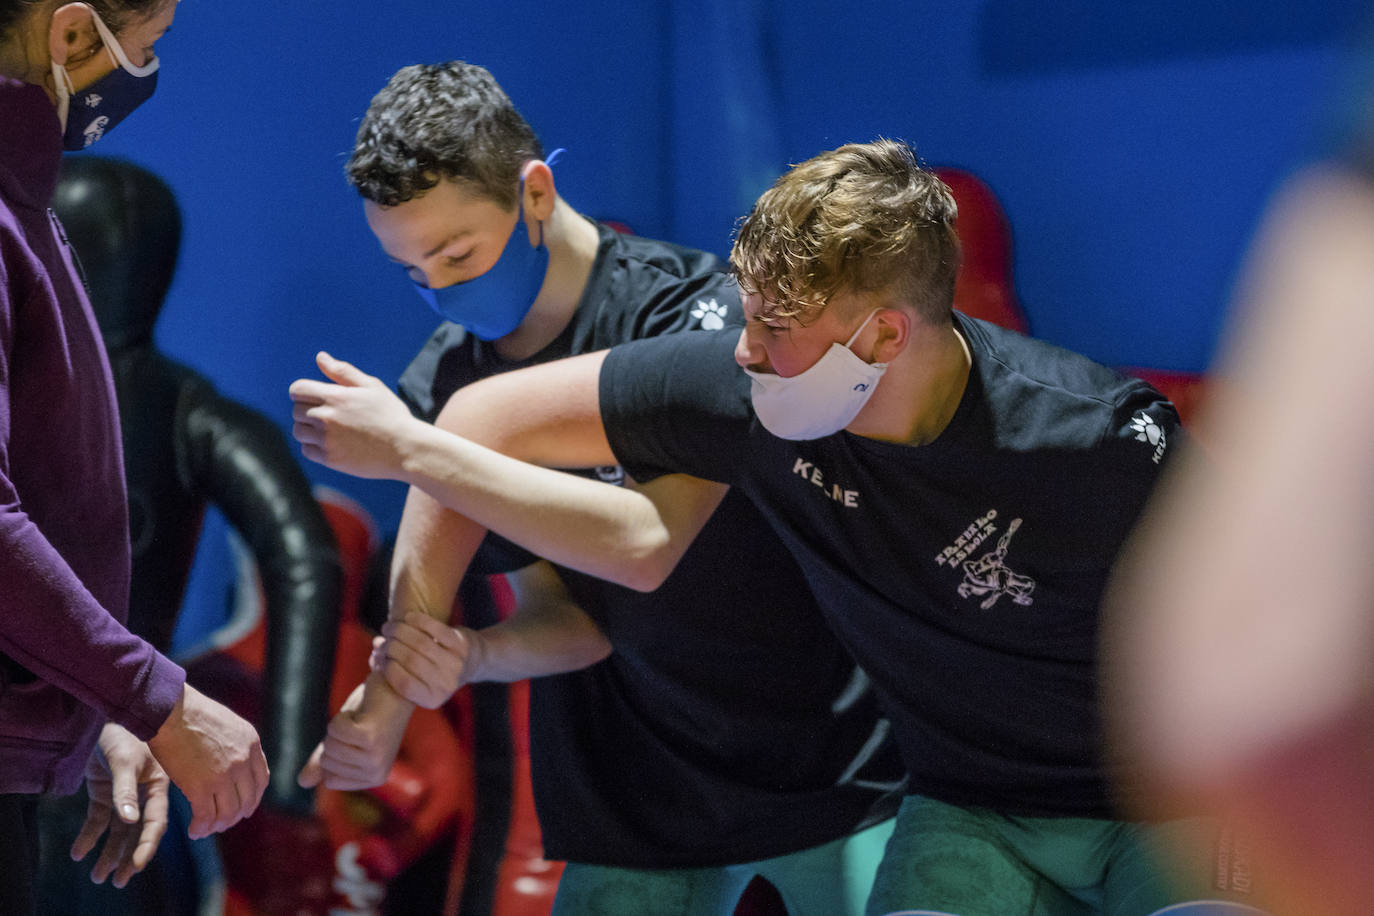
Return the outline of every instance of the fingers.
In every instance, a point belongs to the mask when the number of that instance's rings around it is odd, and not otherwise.
[[[429,709],[439,708],[447,698],[441,691],[432,687],[409,671],[401,663],[387,658],[381,665],[379,669],[390,687],[403,698],[418,706]]]
[[[304,788],[315,788],[322,782],[324,775],[321,760],[325,745],[321,741],[316,747],[298,775],[297,784]]]
[[[138,823],[140,816],[137,771],[133,762],[122,755],[112,755],[107,758],[110,766],[112,783],[111,799],[114,810],[122,821],[127,824]]]
[[[213,794],[215,816],[205,835],[222,832],[228,829],[252,813],[256,806],[253,802],[253,787],[248,779],[241,777],[217,784]]]
[[[424,614],[413,612],[400,621],[389,621],[383,627],[383,633],[389,638],[382,649],[386,658],[381,670],[394,690],[412,702],[427,708],[435,708],[443,704],[460,685],[467,658],[467,642],[460,632]]]
[[[370,788],[384,783],[393,760],[377,745],[374,737],[356,725],[350,716],[342,714],[332,720],[327,730],[326,738],[320,749],[319,763],[323,776],[323,783],[327,788],[349,790]]]
[[[252,814],[257,808],[268,782],[268,771],[260,745],[254,741],[248,752],[248,759],[233,766],[214,787],[215,818],[209,829],[209,833],[217,833],[228,829]]]
[[[114,885],[122,888],[132,876],[143,870],[152,859],[168,826],[169,800],[168,785],[164,780],[149,785],[143,808],[143,823],[131,855],[115,876]]]
[[[270,770],[267,764],[264,753],[260,746],[254,747],[254,752],[250,760],[250,764],[255,791],[252,796],[253,804],[249,814],[259,806],[270,781]]]
[[[320,758],[320,765],[324,770],[324,784],[331,788],[338,788],[337,779],[360,781],[365,784],[359,788],[379,787],[386,779],[386,770],[390,770],[390,761],[381,761],[371,742],[371,736],[366,735],[344,715],[339,715],[330,722],[324,742],[324,752]]]
[[[330,382],[321,381],[316,379],[296,379],[288,388],[288,393],[292,401],[299,407],[307,408],[326,403],[330,395],[338,386]]]
[[[461,666],[466,660],[469,646],[466,637],[459,630],[449,626],[424,613],[412,611],[407,613],[403,619],[386,621],[381,632],[388,638],[390,644],[400,643],[437,663]]]
[[[325,422],[312,415],[312,411],[318,406],[318,402],[303,403],[299,402],[293,408],[293,418],[292,435],[302,445],[302,449],[311,460],[322,461],[322,458],[307,454],[312,451],[322,456],[322,449],[326,436]],[[292,385],[294,399],[296,385]]]
[[[94,847],[99,838],[109,825],[111,820],[111,808],[93,797],[88,804],[87,816],[79,832],[70,849],[70,856],[75,862],[84,859]]]
[[[108,834],[100,855],[91,873],[91,880],[98,884],[103,883],[113,873],[127,864],[132,855],[138,834],[137,829],[129,825],[112,821],[112,826]]]
[[[304,457],[316,463],[327,465],[328,461],[326,452],[318,446],[311,444],[302,444],[302,453]]]
[[[293,408],[293,434],[298,440],[309,441],[320,441],[323,435],[325,425],[322,419],[315,414],[316,409],[321,405],[308,405],[297,403]]]
[[[144,869],[155,853],[167,826],[168,814],[168,797],[164,783],[159,793],[156,787],[151,788],[141,814],[142,823],[126,824],[113,817],[110,808],[102,802],[92,801],[86,820],[70,851],[73,860],[85,859],[103,834],[108,829],[103,847],[90,873],[92,883],[101,884],[113,875],[115,886],[121,888],[136,874]]]
[[[118,824],[110,830],[100,854],[91,872],[92,883],[101,884],[122,864],[126,861],[132,851],[132,843],[136,833],[128,825]]]
[[[212,834],[219,819],[216,796],[213,792],[203,792],[193,798],[188,795],[188,800],[192,807],[192,820],[188,826],[187,835],[192,839],[200,839]]]
[[[320,351],[316,357],[317,365],[326,376],[337,383],[352,386],[358,386],[372,383],[378,380],[348,362],[334,358],[325,351]]]
[[[383,667],[383,674],[397,691],[411,701],[430,709],[443,704],[456,689],[462,661],[444,660],[426,655],[394,639],[386,645],[387,662]],[[431,641],[429,649],[437,655],[441,652]]]
[[[465,640],[456,629],[428,614],[413,610],[407,612],[401,620],[387,622],[398,624],[402,627],[417,630],[436,642],[455,650],[466,645]]]

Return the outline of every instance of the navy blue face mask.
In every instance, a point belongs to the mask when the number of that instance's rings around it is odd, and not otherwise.
[[[141,67],[133,65],[117,40],[96,12],[92,10],[93,21],[107,51],[117,66],[108,74],[82,90],[75,92],[65,68],[53,61],[52,67],[56,88],[59,120],[63,123],[63,147],[70,151],[85,149],[98,140],[153,94],[156,87],[159,62],[155,56]]]
[[[482,341],[496,340],[513,332],[527,316],[543,284],[548,266],[549,253],[544,244],[542,222],[539,227],[538,245],[529,246],[523,218],[523,176],[519,192],[521,202],[516,223],[496,263],[487,272],[463,282],[436,289],[411,281],[420,297],[441,317],[462,326]],[[563,150],[555,150],[544,162],[551,166]]]

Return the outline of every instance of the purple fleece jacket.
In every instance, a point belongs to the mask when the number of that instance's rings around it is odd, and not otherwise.
[[[103,722],[113,719],[144,740],[156,733],[181,695],[185,672],[126,629],[130,571],[129,527],[119,426],[113,381],[96,322],[56,217],[47,210],[61,161],[61,131],[54,107],[42,89],[0,77],[0,793],[70,793],[79,786],[87,759]]]

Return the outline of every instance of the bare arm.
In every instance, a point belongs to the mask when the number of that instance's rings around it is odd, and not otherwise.
[[[490,378],[461,390],[450,399],[433,427],[415,419],[381,382],[347,364],[321,355],[320,368],[339,384],[298,380],[291,389],[297,403],[295,432],[307,457],[348,473],[403,480],[426,491],[440,504],[552,561],[636,589],[651,591],[669,574],[727,490],[726,486],[674,474],[637,489],[617,488],[533,465],[588,466],[615,463],[600,417],[597,384],[604,353],[595,353]],[[457,523],[449,520],[440,529],[455,539]]]
[[[522,459],[572,466],[614,463],[600,418],[597,386],[602,354],[594,354],[484,380],[451,399],[439,422],[482,437],[494,449],[414,419],[384,383],[322,353],[316,362],[335,385],[304,379],[292,384],[296,436],[306,456],[348,473],[412,482],[392,565],[390,618],[402,619],[412,610],[446,622],[456,589],[487,527],[556,562],[636,588],[653,589],[666,577],[724,495],[726,487],[681,476],[656,482],[643,492],[618,488],[526,464]],[[322,777],[331,788],[348,789],[378,784],[385,778],[413,707],[375,671],[350,699],[301,775],[303,784],[312,785]]]
[[[468,682],[494,681],[505,682],[581,669],[605,659],[612,652],[612,646],[596,624],[573,600],[556,571],[547,563],[538,563],[508,576],[517,603],[516,611],[509,620],[480,631],[480,651],[470,663]]]

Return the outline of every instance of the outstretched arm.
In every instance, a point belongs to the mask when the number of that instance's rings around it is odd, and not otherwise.
[[[637,489],[617,488],[533,465],[583,467],[615,463],[600,417],[597,384],[604,353],[594,353],[489,378],[461,390],[450,399],[433,427],[414,418],[382,382],[322,353],[319,366],[336,384],[301,379],[291,386],[296,421],[294,432],[307,457],[351,474],[404,480],[430,494],[440,504],[554,562],[639,590],[651,591],[666,578],[726,492],[725,486],[675,474]]]
[[[293,431],[307,457],[348,473],[412,482],[393,560],[389,616],[398,620],[415,611],[446,623],[457,586],[488,528],[553,561],[636,588],[653,589],[667,576],[723,496],[726,487],[682,476],[656,481],[641,493],[526,464],[525,460],[573,467],[615,463],[600,420],[597,387],[602,354],[593,354],[484,380],[453,396],[434,428],[414,418],[382,382],[322,353],[316,361],[334,384],[302,379],[291,385],[295,423]],[[375,671],[350,699],[301,776],[306,785],[322,779],[332,788],[357,788],[383,781],[413,708]],[[480,437],[485,446],[454,432]]]

